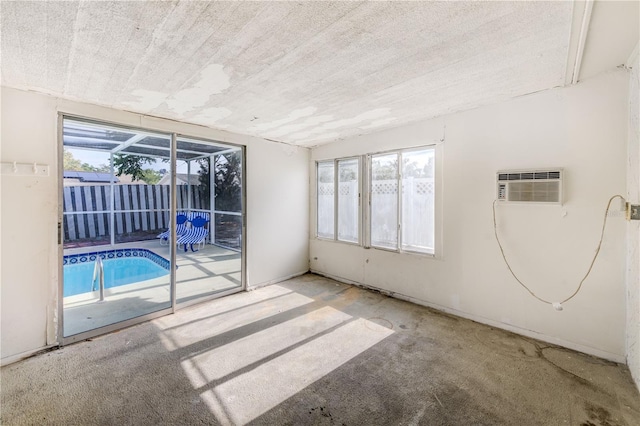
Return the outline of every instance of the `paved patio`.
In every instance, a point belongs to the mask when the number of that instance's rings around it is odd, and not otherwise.
[[[169,274],[161,277],[105,290],[105,302],[98,302],[98,291],[64,298],[64,333],[65,337],[170,307],[170,295]],[[213,245],[206,245],[196,252],[184,252],[181,246],[177,253],[176,288],[178,305],[198,299],[228,292],[234,289],[241,289],[241,253]],[[108,250],[130,248],[138,248],[150,250],[166,259],[170,258],[170,246],[161,246],[159,240],[149,240],[115,245],[97,246],[68,249],[64,251],[65,255],[77,254]]]

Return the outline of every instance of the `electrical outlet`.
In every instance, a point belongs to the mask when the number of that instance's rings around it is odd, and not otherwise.
[[[640,204],[632,204],[628,203],[627,206],[627,219],[630,220],[640,220]]]

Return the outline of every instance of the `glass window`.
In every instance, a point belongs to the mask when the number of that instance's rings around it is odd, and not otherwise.
[[[373,246],[394,249],[398,249],[398,153],[391,154],[373,155],[371,158],[371,180],[370,184],[371,224],[371,245]]]
[[[317,166],[317,236],[323,238],[328,238],[333,239],[335,235],[334,209],[335,203],[335,182],[334,161],[319,162]]]
[[[401,238],[403,250],[430,253],[434,253],[434,219],[435,203],[434,168],[435,152],[433,148],[414,151],[402,152],[402,212],[401,225],[402,233]]]
[[[338,240],[357,243],[359,239],[359,158],[338,160]]]
[[[362,156],[317,162],[317,237],[358,244],[362,241],[368,246],[402,252],[435,254],[435,157],[436,147],[429,146],[368,155],[368,161],[365,166],[368,176],[364,202],[368,205],[369,216],[361,207],[361,180],[360,173]],[[366,228],[361,227],[361,220],[367,220]]]

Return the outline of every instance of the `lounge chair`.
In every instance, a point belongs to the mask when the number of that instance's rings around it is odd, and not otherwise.
[[[176,219],[177,226],[176,227],[176,233],[178,237],[179,237],[187,233],[189,229],[188,224],[189,220],[188,215],[182,212],[177,214]],[[160,243],[163,244],[163,242],[169,243],[170,229],[156,236],[161,239]]]
[[[191,220],[191,228],[188,229],[186,233],[180,236],[177,241],[177,244],[184,244],[184,251],[188,252],[187,245],[190,245],[191,251],[196,252],[193,246],[195,244],[204,245],[205,240],[209,233],[209,229],[205,226],[210,222],[208,214],[204,213],[196,216]]]

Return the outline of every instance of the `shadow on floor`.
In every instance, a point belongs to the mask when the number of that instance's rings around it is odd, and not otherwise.
[[[629,425],[640,424],[640,399],[626,367],[401,301],[309,274],[283,283],[193,306],[168,316],[115,333],[46,353],[2,368],[2,424],[309,424],[327,425],[468,424],[544,424]]]

